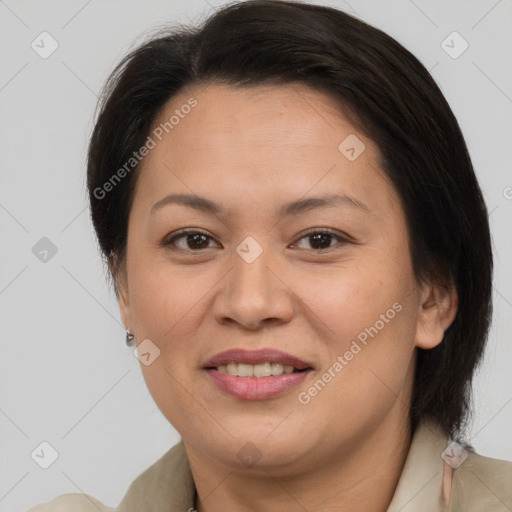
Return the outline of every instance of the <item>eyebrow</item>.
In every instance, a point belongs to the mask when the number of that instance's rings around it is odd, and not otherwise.
[[[337,205],[344,205],[359,209],[365,212],[370,212],[369,208],[362,202],[344,194],[330,194],[317,197],[312,197],[298,200],[286,203],[280,206],[277,212],[277,216],[282,217],[286,217],[301,214],[316,208],[325,207],[333,207]],[[151,213],[171,204],[176,204],[186,206],[205,213],[219,215],[223,215],[227,212],[225,208],[211,200],[194,194],[171,194],[156,202],[151,209]]]

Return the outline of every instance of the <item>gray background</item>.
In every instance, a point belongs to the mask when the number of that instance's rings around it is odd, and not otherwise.
[[[107,285],[89,219],[84,182],[85,152],[99,89],[114,65],[146,33],[167,23],[199,21],[225,2],[212,0],[90,1],[50,1],[0,0],[0,139],[2,144],[0,182],[0,329],[2,350],[0,360],[0,511],[17,512],[66,492],[86,492],[110,506],[117,506],[132,480],[178,441],[178,435],[156,407],[143,381],[139,363],[125,343],[115,296]],[[489,209],[496,256],[495,289],[495,310],[492,333],[483,366],[475,381],[477,411],[470,440],[481,454],[512,461],[512,387],[511,383],[512,273],[509,265],[512,241],[512,184],[511,161],[512,131],[512,0],[453,1],[449,2],[419,0],[365,1],[315,2],[341,8],[388,32],[415,54],[435,76],[462,126]],[[42,469],[30,455],[45,440],[57,450],[59,457],[48,469]],[[456,30],[470,45],[457,59],[447,54],[441,43]],[[42,31],[48,31],[60,47],[45,60],[31,48],[32,40],[48,50],[51,42],[37,38]],[[462,50],[462,40],[448,38],[452,53]],[[49,241],[38,242],[46,236],[58,251],[42,253]]]

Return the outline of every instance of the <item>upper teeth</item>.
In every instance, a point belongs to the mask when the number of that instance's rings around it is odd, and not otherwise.
[[[230,375],[242,377],[256,377],[258,378],[263,377],[276,376],[284,373],[289,374],[294,372],[295,368],[290,365],[284,365],[277,363],[266,362],[261,364],[254,365],[241,363],[230,363],[226,365],[217,366],[217,370],[222,373],[226,373]]]

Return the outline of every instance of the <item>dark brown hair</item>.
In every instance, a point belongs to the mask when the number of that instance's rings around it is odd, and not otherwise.
[[[424,66],[407,50],[387,34],[337,9],[288,1],[252,0],[230,5],[219,10],[199,27],[177,27],[152,38],[126,56],[112,73],[106,85],[89,147],[87,175],[92,217],[102,252],[107,262],[123,260],[126,246],[128,219],[138,167],[113,183],[113,176],[145,142],[155,118],[168,100],[188,85],[215,81],[239,87],[252,87],[257,85],[303,83],[333,97],[358,128],[376,143],[382,156],[380,164],[401,198],[408,225],[412,261],[418,282],[431,279],[455,285],[459,299],[458,311],[441,344],[431,350],[418,349],[410,417],[413,429],[422,417],[433,418],[450,436],[459,433],[469,418],[472,377],[484,351],[492,312],[492,254],[487,211],[459,125],[440,90]],[[110,180],[108,193],[103,186]]]

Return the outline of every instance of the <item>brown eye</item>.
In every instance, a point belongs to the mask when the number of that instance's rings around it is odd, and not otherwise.
[[[333,241],[337,241],[342,244],[349,242],[346,238],[329,230],[324,230],[320,231],[318,230],[307,233],[298,240],[307,240],[310,246],[311,247],[304,247],[307,249],[312,249],[317,252],[323,250],[327,250],[335,246],[337,244],[331,245]]]
[[[194,251],[209,249],[209,242],[214,239],[210,236],[200,231],[194,231],[190,230],[188,231],[183,231],[164,242],[164,246],[176,246],[178,249]]]

